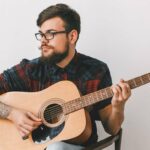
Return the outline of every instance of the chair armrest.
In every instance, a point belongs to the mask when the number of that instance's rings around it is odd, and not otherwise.
[[[87,150],[100,150],[109,146],[113,144],[114,142],[115,144],[115,148],[116,150],[120,150],[121,144],[122,133],[122,129],[120,129],[120,130],[116,135],[110,136],[100,141],[99,141],[96,143],[84,149]]]

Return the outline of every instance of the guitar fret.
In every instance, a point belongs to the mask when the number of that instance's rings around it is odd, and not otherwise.
[[[142,78],[138,77],[135,79],[136,81],[137,86],[142,85],[141,79]]]
[[[150,82],[150,72],[148,75],[149,80]]]
[[[133,81],[135,88],[137,85],[136,79],[135,78]]]
[[[106,92],[105,89],[102,89],[101,91],[103,99],[107,98]]]
[[[135,79],[131,80],[128,81],[128,82],[130,86],[131,90],[132,89],[137,87],[136,81],[135,83]]]
[[[91,93],[88,97],[89,103],[90,105],[92,102],[93,98],[91,97]]]
[[[148,83],[149,81],[148,75],[145,75],[141,76],[144,83]]]
[[[80,107],[85,107],[85,102],[81,97],[80,100]]]
[[[90,103],[89,96],[85,96],[87,97],[87,103],[89,106]]]
[[[82,106],[82,102],[80,98],[76,99],[75,99],[72,104],[72,111],[74,111],[80,109]]]
[[[83,104],[84,107],[87,105],[85,97],[83,97],[85,96],[81,97]]]
[[[131,80],[127,81],[127,82],[132,90],[133,86],[134,88],[134,84],[133,80]]]
[[[144,84],[144,82],[142,78],[143,77],[139,77],[142,84]]]
[[[90,104],[91,102],[91,95],[88,95],[88,100]]]
[[[78,105],[79,103],[78,107],[81,108],[83,106],[82,101],[82,100],[81,98],[79,102]]]
[[[62,104],[63,113],[66,114],[67,110],[66,104],[64,104],[66,103]]]
[[[108,98],[107,88],[104,89],[106,98]]]
[[[97,93],[97,97],[99,98],[100,101],[102,99],[102,95],[100,91],[98,91]]]
[[[69,104],[70,111],[74,110],[73,109],[72,105],[72,101],[70,101]]]
[[[84,97],[81,97],[83,107],[87,106],[86,105],[86,101]]]
[[[67,109],[67,113],[71,112],[71,107],[70,104],[69,106],[70,102],[68,102]]]
[[[99,95],[99,92],[96,92],[97,101],[101,100],[102,99]]]
[[[101,99],[104,99],[104,97],[101,89],[99,92],[99,97],[100,95]]]
[[[100,98],[98,97],[98,93],[96,92],[93,93],[95,101],[95,102],[99,101]]]
[[[96,98],[94,94],[91,94],[91,97],[92,101],[91,99],[92,104],[94,104],[96,100]]]
[[[108,98],[113,96],[113,92],[112,92],[111,88],[106,88],[107,94],[108,94]]]

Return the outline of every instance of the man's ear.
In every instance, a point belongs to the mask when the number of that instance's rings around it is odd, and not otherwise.
[[[78,38],[78,34],[77,30],[74,29],[68,34],[69,38],[71,44],[75,44]]]

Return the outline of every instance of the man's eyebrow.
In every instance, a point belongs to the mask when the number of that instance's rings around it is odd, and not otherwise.
[[[39,30],[38,32],[41,33],[43,32]]]
[[[47,32],[54,32],[58,30],[53,29],[49,29],[50,30],[46,30],[45,34]],[[43,33],[43,32],[39,30],[39,33]]]

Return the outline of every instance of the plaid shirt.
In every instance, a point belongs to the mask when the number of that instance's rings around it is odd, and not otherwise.
[[[0,92],[1,94],[6,92],[13,91],[39,91],[46,88],[51,85],[59,81],[64,80],[69,80],[75,83],[82,95],[84,95],[93,92],[111,85],[112,83],[110,73],[108,68],[106,64],[101,61],[82,54],[76,52],[75,56],[74,57],[71,61],[65,68],[61,68],[56,65],[51,65],[40,63],[39,58],[34,59],[30,61],[26,59],[24,59],[17,65],[5,71],[1,74],[0,75]],[[97,139],[97,131],[95,123],[95,120],[99,120],[98,111],[99,109],[103,108],[109,104],[111,103],[111,98],[106,100],[98,103],[94,105],[93,104],[93,108],[90,112],[91,120],[92,120],[93,132],[87,144],[94,143]]]

